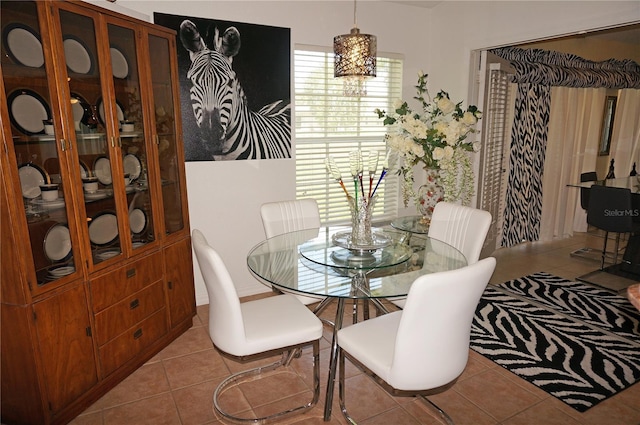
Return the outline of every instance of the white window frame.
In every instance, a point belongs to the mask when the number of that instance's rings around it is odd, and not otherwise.
[[[318,202],[322,225],[348,224],[350,220],[349,208],[344,191],[337,182],[328,176],[325,165],[325,158],[333,155],[342,173],[344,183],[351,195],[355,188],[349,169],[349,152],[358,149],[365,151],[378,151],[380,155],[378,169],[374,176],[374,186],[379,178],[386,151],[384,139],[387,129],[374,112],[376,108],[388,111],[392,108],[393,102],[402,97],[402,74],[403,60],[401,55],[378,52],[377,61],[377,77],[367,80],[367,95],[362,97],[348,97],[343,95],[343,81],[333,77],[333,51],[328,47],[296,45],[294,54],[295,98],[294,105],[295,128],[296,188],[296,199],[313,197]],[[397,215],[399,200],[399,178],[390,172],[384,179],[377,190],[378,198],[373,216],[375,221],[390,220]],[[365,192],[369,185],[369,177],[365,168]]]

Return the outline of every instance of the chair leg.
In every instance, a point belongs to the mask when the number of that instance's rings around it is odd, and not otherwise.
[[[613,264],[617,264],[618,263],[619,247],[621,234],[619,233],[616,234],[615,242],[614,257]]]
[[[282,359],[268,365],[233,374],[221,382],[213,393],[213,402],[216,412],[230,422],[241,424],[266,424],[298,413],[302,413],[316,405],[319,399],[320,391],[319,339],[313,343],[313,396],[310,402],[303,405],[296,407],[264,417],[258,418],[243,418],[234,416],[223,410],[220,405],[219,398],[223,393],[231,387],[247,381],[253,381],[257,375],[274,370],[286,364],[290,359],[290,355],[295,349],[283,353]]]
[[[446,425],[454,425],[454,423],[450,416],[426,397],[424,396],[418,396],[418,399],[422,401],[426,406],[432,409],[435,409],[443,420],[448,424]]]
[[[605,232],[604,240],[604,244],[602,253],[601,264],[600,270],[604,270],[604,268],[606,252],[608,237],[608,233],[610,232]]]
[[[339,391],[339,402],[341,411],[348,424],[357,425],[357,423],[349,415],[345,405],[345,358],[343,350],[338,346],[338,355]]]
[[[339,379],[339,402],[341,411],[348,424],[357,425],[354,419],[349,414],[346,407],[345,398],[345,358],[344,351],[338,346],[338,359],[339,363],[338,367]],[[420,395],[416,397],[423,402],[429,408],[436,411],[447,425],[455,425],[450,416],[440,408],[424,396]]]

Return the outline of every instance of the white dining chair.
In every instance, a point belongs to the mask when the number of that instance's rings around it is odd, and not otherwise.
[[[268,239],[275,236],[290,232],[311,229],[320,227],[320,216],[318,206],[316,200],[311,198],[304,198],[306,199],[271,202],[263,204],[260,209],[261,217],[266,238]],[[326,298],[305,296],[295,295],[305,306],[323,301]]]
[[[453,385],[465,368],[468,360],[471,326],[478,302],[495,268],[496,258],[489,257],[473,264],[455,270],[422,275],[416,279],[410,288],[404,309],[384,315],[343,328],[336,333],[339,350],[339,396],[341,410],[348,423],[357,423],[350,417],[345,404],[345,357],[370,376],[386,390],[395,396],[417,396],[430,407],[435,409],[448,424],[454,423],[448,415],[425,397],[443,391]],[[352,392],[359,391],[355,387]]]
[[[465,256],[468,265],[474,264],[478,261],[491,223],[492,217],[488,211],[446,202],[439,202],[436,206],[434,210],[428,232],[429,237],[442,241],[452,246],[457,249]],[[403,308],[406,299],[390,300],[398,307]]]
[[[242,359],[271,355],[282,352],[282,358],[277,362],[264,366],[233,374],[221,382],[213,393],[214,409],[227,420],[242,423],[265,423],[308,410],[316,404],[319,398],[320,385],[319,378],[319,341],[322,336],[322,323],[310,310],[292,295],[280,295],[247,302],[241,303],[230,275],[220,256],[208,243],[201,231],[194,229],[192,233],[193,247],[209,298],[209,334],[213,343],[219,350]],[[247,380],[256,380],[256,375],[276,369],[281,366],[288,366],[292,351],[308,345],[313,345],[313,395],[311,401],[306,404],[260,418],[245,418],[233,416],[221,407],[219,398],[228,389]]]

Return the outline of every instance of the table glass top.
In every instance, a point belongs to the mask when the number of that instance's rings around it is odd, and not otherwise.
[[[267,283],[285,291],[305,295],[357,298],[389,298],[406,296],[411,285],[416,278],[423,274],[456,269],[465,266],[467,262],[463,254],[448,244],[422,235],[414,235],[411,239],[411,247],[401,242],[405,239],[405,233],[392,229],[383,229],[394,241],[389,247],[370,253],[352,253],[333,244],[332,235],[339,231],[345,231],[341,228],[324,228],[287,233],[262,242],[252,249],[247,258],[248,266],[252,273]],[[366,285],[354,288],[355,277],[366,276]]]
[[[428,234],[429,228],[429,224],[424,223],[421,216],[405,216],[394,219],[390,224],[394,228],[400,230],[418,234]]]
[[[585,182],[573,184],[569,184],[568,186],[572,187],[589,188],[595,184],[607,186],[612,187],[622,188],[626,188],[630,189],[632,193],[640,193],[640,176],[634,176],[632,177],[626,177],[594,181]]]

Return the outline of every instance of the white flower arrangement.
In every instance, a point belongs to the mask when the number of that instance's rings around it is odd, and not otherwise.
[[[456,104],[451,101],[447,92],[441,91],[431,100],[426,87],[428,75],[421,72],[418,75],[417,96],[413,98],[420,102],[422,111],[418,113],[411,110],[406,101],[396,100],[393,105],[393,112],[387,113],[383,110],[376,109],[379,118],[384,118],[384,124],[391,127],[385,138],[388,150],[399,160],[398,173],[404,175],[403,192],[405,208],[411,198],[417,202],[413,186],[413,167],[421,162],[424,167],[439,169],[440,182],[444,190],[444,200],[450,202],[460,201],[464,206],[470,202],[474,188],[474,176],[471,162],[468,152],[478,152],[479,144],[466,141],[468,134],[476,132],[475,127],[482,114],[475,105],[470,105],[465,111],[461,109],[462,101]]]

